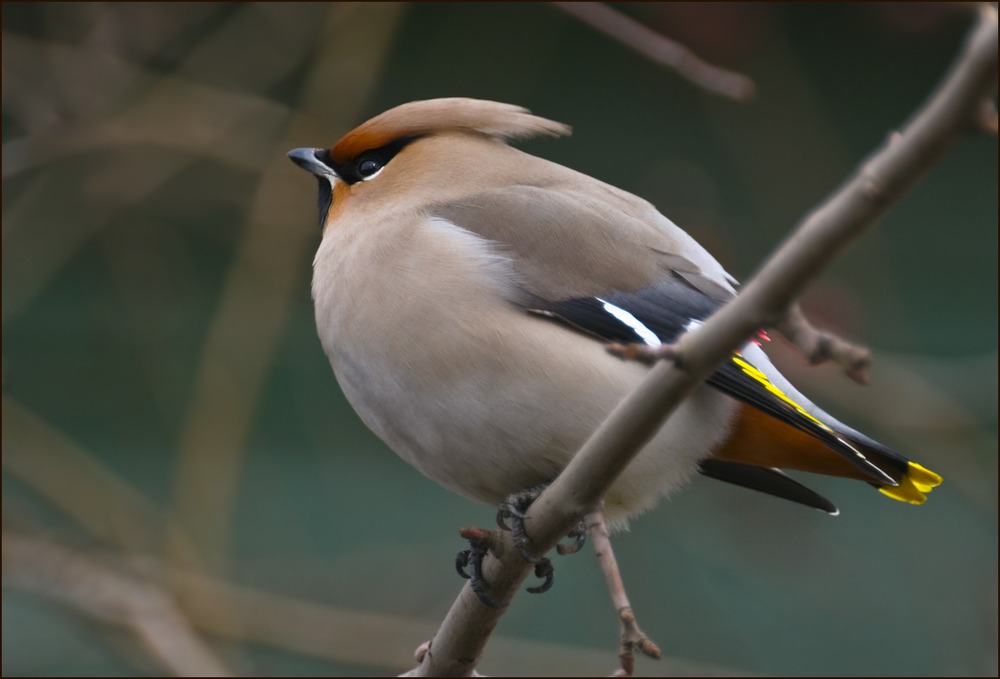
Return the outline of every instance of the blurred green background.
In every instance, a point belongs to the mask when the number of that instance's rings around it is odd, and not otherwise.
[[[548,4],[437,3],[233,4],[3,3],[3,675],[113,675],[227,671],[267,675],[396,674],[412,666],[412,650],[431,635],[462,584],[451,567],[460,525],[491,525],[493,511],[452,496],[409,468],[362,426],[341,395],[316,338],[309,290],[311,257],[318,243],[314,182],[284,158],[292,147],[328,145],[362,120],[401,102],[440,96],[471,96],[515,103],[575,127],[570,139],[532,141],[523,148],[645,196],[705,244],[744,281],[796,222],[907,118],[941,79],[970,24],[970,15],[943,5],[623,4],[618,8],[711,61],[754,78],[757,98],[739,104],[710,95]],[[832,413],[943,474],[945,482],[920,509],[892,502],[862,484],[823,478],[806,480],[842,507],[838,519],[703,478],[616,537],[618,554],[640,623],[665,650],[666,661],[639,660],[639,674],[996,675],[997,660],[997,142],[971,135],[807,294],[805,305],[818,322],[873,347],[873,385],[858,388],[830,367],[811,368],[778,341],[773,352],[790,377]],[[557,559],[557,582],[550,594],[516,598],[479,668],[487,674],[607,674],[616,666],[617,624],[595,562],[587,555]]]

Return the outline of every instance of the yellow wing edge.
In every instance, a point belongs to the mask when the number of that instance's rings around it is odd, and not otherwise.
[[[926,494],[943,481],[942,477],[920,465],[911,461],[908,465],[907,471],[896,487],[880,487],[879,491],[892,499],[917,505],[923,504],[926,499]]]

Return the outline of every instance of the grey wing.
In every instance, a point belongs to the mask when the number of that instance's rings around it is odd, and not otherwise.
[[[647,288],[671,277],[679,278],[714,299],[724,300],[734,295],[734,280],[704,248],[647,202],[581,174],[587,180],[582,187],[517,185],[477,193],[453,202],[432,206],[431,215],[448,221],[489,240],[511,256],[519,281],[529,294],[549,301],[604,294],[614,291],[629,292]]]

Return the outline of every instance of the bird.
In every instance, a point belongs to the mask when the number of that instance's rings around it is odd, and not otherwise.
[[[537,136],[567,136],[572,129],[512,104],[458,97],[407,102],[369,119],[326,148],[294,148],[289,159],[318,179],[320,241],[313,264],[312,292],[318,336],[343,393],[361,419],[397,455],[431,480],[468,499],[496,505],[520,490],[551,483],[608,414],[647,375],[650,366],[610,354],[611,343],[656,347],[674,342],[737,294],[738,283],[701,244],[642,198],[590,176],[515,148],[511,143]],[[700,474],[836,514],[837,506],[785,472],[808,472],[865,481],[892,499],[919,505],[942,477],[839,421],[811,402],[778,371],[756,339],[750,338],[682,404],[608,489],[602,509],[609,526],[619,529]]]

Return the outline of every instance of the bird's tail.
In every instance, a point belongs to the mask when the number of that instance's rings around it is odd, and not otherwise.
[[[927,493],[942,482],[941,476],[917,463],[910,460],[872,439],[836,421],[833,428],[845,439],[864,454],[866,458],[896,482],[896,486],[872,483],[878,490],[887,496],[896,500],[917,505],[925,503]]]

